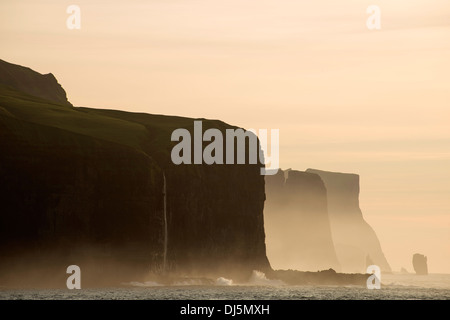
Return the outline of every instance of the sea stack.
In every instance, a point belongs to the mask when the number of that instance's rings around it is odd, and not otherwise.
[[[417,275],[428,275],[427,257],[421,254],[416,253],[416,254],[413,255],[412,264],[413,262],[413,267]]]

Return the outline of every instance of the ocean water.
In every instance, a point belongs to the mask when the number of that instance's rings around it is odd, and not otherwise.
[[[106,288],[73,290],[37,289],[10,289],[0,287],[0,299],[51,299],[124,300],[256,300],[314,300],[318,299],[333,300],[416,300],[450,300],[450,274],[432,274],[425,276],[420,276],[409,274],[397,274],[383,275],[381,281],[381,290],[372,290],[359,286],[289,286],[280,281],[266,279],[263,273],[254,273],[249,282],[244,284],[234,284],[231,280],[223,278],[217,278],[215,285],[204,285],[197,280],[187,280],[171,286],[164,286],[154,282],[147,282],[143,283],[137,282],[123,283],[115,287]]]

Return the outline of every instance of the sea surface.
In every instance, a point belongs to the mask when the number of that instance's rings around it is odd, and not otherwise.
[[[432,274],[425,276],[420,276],[412,274],[392,274],[382,275],[380,290],[372,290],[359,286],[290,286],[278,281],[265,279],[264,274],[259,273],[254,275],[248,283],[242,284],[233,284],[231,280],[223,278],[218,278],[215,285],[203,285],[196,280],[187,280],[171,286],[164,286],[154,282],[147,282],[143,283],[137,282],[123,283],[115,287],[92,289],[94,288],[76,290],[50,289],[11,289],[0,286],[0,299],[53,299],[114,300],[118,299],[123,300],[234,300],[307,300],[315,299],[338,300],[374,300],[378,299],[387,300],[450,300],[450,274]]]

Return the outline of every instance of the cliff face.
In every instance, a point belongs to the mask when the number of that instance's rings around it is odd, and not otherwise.
[[[136,272],[144,272],[152,261],[158,262],[161,249],[162,230],[161,215],[161,171],[149,157],[130,148],[52,128],[0,116],[0,175],[2,182],[0,189],[1,208],[0,219],[0,247],[2,275],[18,271],[25,274],[41,266],[55,273],[43,282],[52,283],[53,276],[57,277],[56,270],[75,264],[83,268],[83,275],[86,281],[92,280],[96,277],[114,277],[110,270],[113,265],[122,267],[128,265]],[[33,282],[42,278],[33,276]],[[25,283],[30,281],[23,275]]]
[[[9,86],[18,90],[19,91],[32,96],[37,97],[60,104],[71,105],[66,96],[66,92],[51,73],[43,75],[28,68],[21,66],[9,63],[0,59],[0,85]]]
[[[327,208],[327,191],[323,182],[317,174],[292,170],[288,172],[287,179],[285,180],[285,172],[279,170],[278,174],[273,176],[266,176],[266,203],[265,212],[267,243],[267,253],[274,268],[314,271],[332,268],[336,270],[340,270],[339,264],[333,244]]]
[[[355,174],[350,174],[329,172],[311,169],[306,172],[318,174],[325,184],[328,194],[328,209],[333,238],[338,258],[344,272],[365,272],[366,264],[366,260],[370,259],[374,264],[379,266],[382,271],[388,272],[392,271],[383,253],[378,239],[374,231],[368,223],[364,220],[359,204],[359,176]]]
[[[171,151],[176,142],[167,144],[173,131],[178,128],[186,128],[194,138],[194,119],[143,114],[135,114],[118,111],[87,109],[81,109],[88,114],[126,120],[144,126],[148,133],[148,142],[143,145],[144,152],[151,155],[161,169],[165,172],[167,183],[168,247],[168,264],[171,270],[193,274],[206,274],[213,271],[217,274],[234,274],[233,270],[249,272],[255,269],[265,271],[271,269],[266,254],[263,210],[265,197],[264,176],[260,175],[260,165],[174,165],[170,157]],[[214,128],[219,129],[225,137],[225,130],[237,128],[219,121],[203,120],[203,130]],[[204,148],[208,143],[203,143]]]
[[[169,153],[176,143],[171,141],[171,132],[178,128],[186,128],[193,132],[193,119],[71,107],[62,92],[55,87],[46,93],[47,79],[36,80],[34,71],[26,68],[8,66],[8,73],[0,68],[0,79],[8,79],[8,85],[0,84],[0,195],[0,282],[8,281],[20,271],[26,272],[40,266],[47,271],[46,278],[41,273],[38,279],[53,280],[65,286],[65,269],[70,263],[81,266],[84,281],[106,279],[108,275],[115,282],[122,278],[137,277],[149,271],[162,271],[164,245],[163,172],[167,181],[167,226],[168,232],[167,269],[179,274],[235,276],[250,273],[253,269],[268,270],[270,266],[266,257],[263,213],[264,201],[264,177],[260,175],[260,165],[173,165]],[[222,122],[203,119],[204,129],[215,126],[221,130],[233,127]],[[33,79],[31,87],[24,81],[13,83],[10,79]],[[36,99],[31,95],[39,87]]]

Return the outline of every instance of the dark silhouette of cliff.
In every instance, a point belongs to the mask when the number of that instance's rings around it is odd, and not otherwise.
[[[413,267],[417,275],[428,275],[427,257],[421,254],[416,253],[416,254],[413,255],[412,264],[413,262]]]
[[[188,275],[211,274],[232,277],[250,274],[253,269],[264,271],[271,269],[266,256],[263,212],[265,192],[259,165],[174,165],[170,158],[171,149],[177,142],[171,142],[171,132],[178,128],[187,128],[193,134],[193,119],[178,117],[72,107],[68,101],[64,91],[53,76],[43,76],[30,69],[0,61],[0,232],[0,282],[28,283],[32,281],[65,285],[65,267],[74,263],[81,267],[84,282],[119,281],[144,274],[150,270],[157,272],[161,269],[164,247],[163,172],[167,180],[167,263],[169,272]],[[204,130],[211,127],[220,129],[235,128],[223,122],[202,119]],[[34,275],[30,270],[45,270]],[[29,277],[15,275],[29,273]]]
[[[391,269],[383,253],[378,239],[374,231],[371,227],[364,219],[359,204],[359,176],[355,174],[338,173],[309,169],[305,172],[314,173],[319,175],[325,184],[327,190],[328,210],[333,239],[338,259],[344,272],[365,272],[366,259],[369,255],[372,263],[379,266],[383,272],[391,272]]]
[[[71,105],[67,99],[65,90],[62,87],[57,81],[54,75],[50,73],[43,75],[34,71],[29,68],[9,63],[0,59],[0,85],[12,88],[20,92],[34,97],[38,97],[49,101],[64,105]],[[25,98],[25,94],[21,96]]]
[[[327,193],[324,183],[317,174],[292,170],[288,172],[279,170],[276,176],[266,176],[266,203],[264,212],[265,216],[267,240],[267,254],[274,268],[305,270],[314,271],[332,268],[336,270],[340,269],[332,239],[327,207]]]

